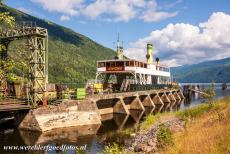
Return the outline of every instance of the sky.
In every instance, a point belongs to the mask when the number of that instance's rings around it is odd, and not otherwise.
[[[203,61],[221,59],[230,57],[230,0],[6,0],[5,2],[7,5],[37,17],[48,20],[72,29],[76,32],[80,33],[103,45],[115,50],[114,42],[116,42],[118,33],[120,34],[120,40],[122,40],[124,45],[124,52],[127,57],[145,61],[146,53],[146,43],[152,43],[154,47],[153,58],[159,57],[162,64],[170,66],[177,66],[198,63]]]

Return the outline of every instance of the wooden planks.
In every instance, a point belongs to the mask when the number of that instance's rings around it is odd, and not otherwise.
[[[20,110],[30,109],[30,106],[25,104],[25,103],[16,102],[10,101],[6,101],[4,102],[0,102],[0,112],[5,111],[3,112],[7,111],[11,111]]]

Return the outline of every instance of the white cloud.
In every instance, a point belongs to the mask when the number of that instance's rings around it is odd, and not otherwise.
[[[110,15],[114,17],[114,21],[128,21],[136,16],[137,10],[139,7],[143,7],[145,5],[145,1],[143,0],[102,0],[96,0],[95,2],[90,4],[83,10],[83,14],[93,19],[95,19],[100,16],[105,15]]]
[[[102,0],[97,0],[97,1],[88,5],[83,12],[85,15],[93,19],[94,19],[99,16],[106,11],[107,11],[107,6],[110,5],[110,1]]]
[[[165,12],[161,12],[150,11],[146,12],[142,15],[144,16],[139,17],[142,19],[146,22],[155,22],[163,20],[171,17],[174,17],[179,13],[175,12],[171,13]]]
[[[62,15],[60,18],[61,21],[66,21],[70,20],[70,17],[66,15]]]
[[[88,23],[87,22],[82,20],[81,20],[77,21],[77,22],[84,25]]]
[[[108,14],[116,16],[114,21],[124,21],[126,22],[136,17],[142,19],[147,22],[155,22],[166,19],[167,18],[173,17],[177,15],[177,12],[171,13],[160,11],[157,10],[157,4],[155,0],[150,1],[140,0],[97,0],[94,2],[87,6],[83,13],[87,16],[93,19],[94,19],[104,14]]]
[[[196,63],[206,60],[222,59],[223,58],[230,57],[230,15],[226,14],[222,12],[217,12],[212,14],[206,22],[201,23],[197,26],[182,23],[174,24],[169,24],[164,28],[160,30],[151,31],[150,35],[135,42],[130,44],[130,46],[125,52],[127,56],[133,58],[138,59],[145,60],[146,50],[146,43],[149,42],[153,43],[154,47],[154,57],[159,56],[162,62],[169,64],[172,66],[187,64]]]
[[[78,15],[79,11],[78,9],[82,7],[83,0],[57,0],[59,1],[55,0],[30,0],[33,2],[38,3],[43,6],[43,8],[51,12],[58,12],[63,13],[67,15],[73,16],[74,15]]]
[[[104,19],[111,19],[116,22],[119,21],[129,22],[131,19],[138,18],[143,20],[147,22],[155,22],[166,19],[167,18],[173,17],[177,15],[177,12],[170,13],[165,11],[161,11],[161,10],[156,1],[157,0],[97,0],[93,1],[81,0],[59,0],[58,2],[55,0],[30,0],[33,2],[40,4],[45,9],[51,12],[57,12],[61,13],[65,16],[72,16],[83,15],[91,19],[95,19],[100,18],[104,21]]]
[[[160,9],[169,9],[174,7],[179,4],[183,2],[183,0],[177,0],[174,2],[167,2],[160,7]]]
[[[140,15],[139,18],[144,20],[146,22],[156,22],[172,17],[176,16],[178,13],[179,12],[168,13],[170,12],[160,11],[156,9],[158,8],[157,5],[156,1],[150,1],[148,2],[147,3],[147,8],[144,12],[143,10],[141,17]]]

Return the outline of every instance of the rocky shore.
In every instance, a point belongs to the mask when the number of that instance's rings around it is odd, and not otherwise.
[[[157,123],[152,126],[146,131],[141,131],[135,134],[131,134],[131,138],[125,140],[125,149],[126,153],[130,153],[134,152],[141,153],[156,153],[159,149],[160,146],[157,137],[157,135],[159,131],[161,126],[163,126],[167,128],[173,133],[184,131],[185,127],[185,123],[182,119],[175,117],[162,117]]]

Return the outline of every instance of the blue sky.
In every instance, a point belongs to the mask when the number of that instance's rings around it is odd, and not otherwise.
[[[181,65],[200,62],[205,60],[209,60],[225,58],[230,56],[229,46],[230,42],[226,41],[224,45],[221,43],[223,38],[228,37],[227,35],[216,38],[216,35],[226,26],[230,27],[226,21],[228,21],[230,12],[230,0],[13,0],[6,0],[6,4],[10,6],[21,10],[25,12],[43,19],[50,20],[56,23],[70,28],[77,32],[87,36],[97,42],[109,48],[114,48],[112,43],[116,40],[118,31],[124,43],[125,52],[130,58],[144,59],[145,55],[145,46],[148,41],[154,43],[156,56],[162,58],[165,63],[171,65]],[[213,29],[214,22],[222,22],[223,27],[219,26],[218,29]],[[225,29],[224,33],[230,33],[229,29]],[[211,47],[204,44],[217,44]],[[192,48],[187,44],[193,44]],[[170,35],[172,32],[176,37]],[[202,25],[202,23],[207,23]]]

